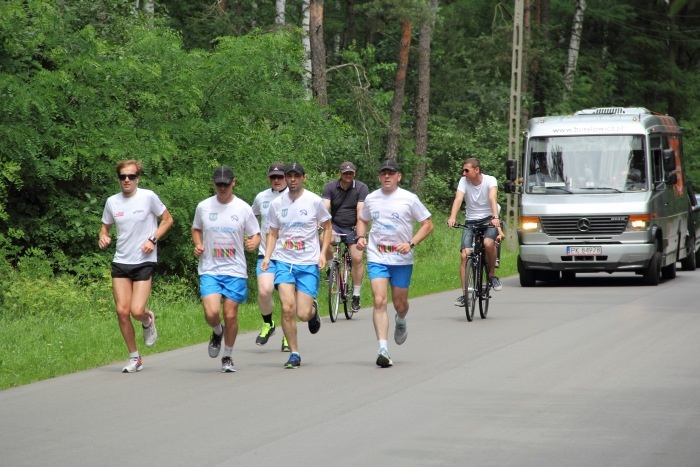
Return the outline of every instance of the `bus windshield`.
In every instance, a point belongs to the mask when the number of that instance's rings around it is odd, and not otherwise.
[[[538,194],[585,193],[635,192],[648,190],[644,145],[644,137],[640,135],[587,135],[589,136],[535,137],[529,139],[526,151],[524,165],[524,187],[526,192]]]

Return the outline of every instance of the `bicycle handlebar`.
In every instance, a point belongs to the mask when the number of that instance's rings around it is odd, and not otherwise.
[[[467,228],[472,229],[479,228],[483,228],[483,229],[491,227],[496,228],[491,223],[490,219],[489,221],[481,224],[475,224],[471,225],[463,224],[457,222],[451,227],[456,228]]]

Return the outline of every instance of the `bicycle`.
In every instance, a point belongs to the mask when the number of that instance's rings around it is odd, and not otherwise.
[[[471,322],[474,316],[477,298],[478,299],[480,315],[483,320],[487,317],[491,295],[490,295],[492,287],[488,275],[488,264],[486,258],[486,251],[483,243],[485,230],[493,225],[490,222],[476,225],[471,225],[456,223],[453,227],[473,230],[473,244],[465,265],[463,289],[465,309],[467,320]]]
[[[348,303],[351,298],[354,283],[351,275],[352,261],[349,248],[346,243],[341,241],[345,234],[333,232],[332,243],[334,248],[333,257],[329,262],[328,283],[328,292],[329,316],[332,322],[336,322],[340,303],[342,300],[345,317],[349,320],[352,319],[354,313]]]

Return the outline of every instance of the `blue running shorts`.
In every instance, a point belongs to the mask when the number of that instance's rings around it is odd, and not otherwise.
[[[200,293],[202,297],[212,294],[219,294],[237,303],[245,303],[247,299],[248,288],[247,283],[247,279],[225,275],[205,275],[200,276]]]
[[[277,260],[275,268],[275,275],[274,284],[276,286],[282,283],[290,283],[295,284],[297,290],[316,298],[318,293],[320,276],[318,266],[316,265],[295,265]]]
[[[368,275],[371,280],[375,278],[389,278],[391,286],[401,288],[409,288],[413,267],[413,265],[389,265],[373,262],[368,262]]]

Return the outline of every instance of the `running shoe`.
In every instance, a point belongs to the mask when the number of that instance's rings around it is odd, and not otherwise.
[[[222,363],[221,372],[223,373],[227,373],[236,372],[232,359],[230,356],[226,356],[222,358]]]
[[[458,296],[454,303],[454,305],[459,307],[463,307],[465,306],[465,302],[464,297],[465,296],[462,295]]]
[[[288,343],[286,336],[283,336],[281,348],[281,352],[290,352],[291,350],[291,349]]]
[[[359,311],[361,306],[360,303],[360,296],[354,295],[352,298],[352,303],[351,308],[353,312],[357,312]]]
[[[489,279],[492,287],[495,291],[499,291],[502,289],[502,285],[499,279],[495,276],[494,276]]]
[[[318,304],[316,300],[314,300],[313,303],[314,315],[312,319],[308,321],[308,327],[311,334],[315,334],[319,331],[321,326],[321,322],[320,317],[318,311]]]
[[[276,328],[273,320],[272,324],[263,323],[262,328],[259,334],[256,339],[256,344],[260,346],[265,345],[268,341],[271,336],[274,335]]]
[[[217,334],[213,332],[208,345],[208,353],[211,358],[215,358],[219,355],[221,348],[221,343],[223,336],[224,325],[222,323],[222,331],[221,335],[217,335]]]
[[[155,318],[154,313],[150,310],[146,310],[146,313],[150,315],[150,324],[147,328],[142,325],[143,331],[143,336],[146,347],[152,347],[156,342],[158,336],[155,324]]]
[[[140,371],[144,368],[143,367],[141,356],[136,358],[130,358],[128,362],[121,372],[125,373],[132,373]]]
[[[300,367],[301,361],[300,356],[298,353],[294,352],[295,353],[291,353],[289,358],[284,367],[287,369],[295,369],[299,367]]]
[[[403,323],[399,323],[398,313],[395,316],[395,326],[394,339],[397,345],[402,345],[406,341],[407,337],[407,325],[405,319]]]
[[[378,366],[382,368],[387,368],[392,366],[393,365],[393,361],[392,361],[386,348],[382,348],[378,353],[378,354],[376,362],[377,366]]]

